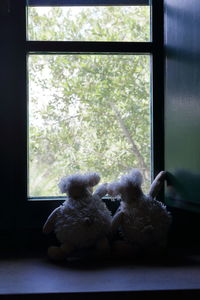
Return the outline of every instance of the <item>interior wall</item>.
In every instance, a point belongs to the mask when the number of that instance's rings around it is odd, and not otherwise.
[[[195,212],[200,212],[200,0],[164,0],[165,56],[166,56],[165,71],[165,162],[165,168],[169,173],[169,185],[166,189],[166,201],[170,205]]]

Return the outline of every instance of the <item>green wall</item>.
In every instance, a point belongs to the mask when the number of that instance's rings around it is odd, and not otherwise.
[[[165,168],[169,173],[169,185],[166,189],[166,198],[167,203],[173,206],[196,212],[200,212],[200,0],[164,0],[165,18],[165,53],[166,57],[165,68]]]

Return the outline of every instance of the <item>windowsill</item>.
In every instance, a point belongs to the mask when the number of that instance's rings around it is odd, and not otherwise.
[[[152,293],[157,292],[161,293],[182,292],[187,293],[188,291],[200,294],[200,256],[192,256],[181,259],[177,257],[167,261],[152,263],[116,262],[104,262],[86,265],[85,263],[79,264],[58,264],[52,263],[44,256],[29,258],[5,258],[0,260],[0,299],[2,295],[34,295],[41,294],[44,296],[48,294],[64,295],[73,296],[77,296],[83,293],[89,293],[90,295],[94,293],[103,293],[106,295],[111,292],[115,292],[119,295],[123,292],[123,295],[135,293],[144,293],[147,291]]]

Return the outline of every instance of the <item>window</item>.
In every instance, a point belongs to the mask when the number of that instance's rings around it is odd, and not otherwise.
[[[129,168],[138,166],[143,172],[147,188],[150,181],[150,60],[149,55],[102,54],[89,54],[35,55],[29,56],[29,181],[29,197],[33,200],[38,197],[59,196],[57,184],[60,176],[79,172],[96,171],[100,173],[103,182],[111,182]]]
[[[7,62],[8,68],[8,80],[14,84],[8,94],[7,109],[12,108],[9,121],[5,119],[5,123],[10,132],[10,136],[6,138],[15,151],[11,153],[11,160],[7,159],[13,170],[11,179],[15,187],[15,202],[16,208],[25,213],[25,217],[19,218],[18,223],[26,227],[37,227],[41,222],[48,209],[58,205],[57,201],[64,199],[56,192],[55,180],[66,173],[66,167],[69,172],[87,170],[95,164],[104,173],[110,172],[110,177],[104,179],[112,180],[112,163],[118,159],[116,166],[118,176],[127,166],[127,160],[133,168],[132,161],[135,156],[135,167],[141,167],[150,181],[150,163],[152,167],[152,172],[157,173],[163,166],[162,132],[163,110],[162,27],[161,1],[134,0],[130,1],[122,0],[103,1],[97,0],[58,1],[36,0],[29,0],[27,3],[12,1],[10,7],[5,0],[5,20],[10,31],[6,32],[10,51]],[[142,18],[139,25],[137,19],[132,21],[130,31],[124,22],[117,23],[115,17],[125,14],[132,14],[137,8],[137,15],[147,8],[146,13],[149,17],[145,22]],[[101,152],[95,150],[100,148],[108,158],[99,167],[97,163]],[[65,146],[61,138],[67,134],[67,147],[74,147],[63,153]],[[138,155],[130,155],[136,145],[142,149]],[[137,116],[139,126],[135,126],[132,119],[134,111]],[[98,155],[94,159],[90,159],[90,149]],[[141,122],[147,122],[146,130],[142,132]],[[74,138],[74,132],[76,128],[75,136],[82,137],[77,142]],[[59,14],[61,24],[54,22]],[[142,147],[142,141],[144,134],[146,147]],[[135,142],[130,132],[134,133],[137,137]],[[85,140],[90,145],[87,150],[84,144]],[[140,106],[138,99],[144,102],[144,106]],[[145,97],[140,97],[136,94],[145,93]],[[150,128],[151,130],[151,156],[150,151]],[[69,14],[72,18],[64,18],[65,14]],[[48,16],[54,16],[49,24]],[[103,26],[105,19],[107,15],[107,25]],[[57,166],[59,172],[52,174]],[[88,14],[91,23],[86,22]],[[61,126],[67,122],[69,127]],[[153,23],[150,27],[150,15]],[[148,118],[151,113],[151,125]],[[132,73],[137,74],[137,78],[133,77]],[[101,143],[99,146],[99,136],[101,136]],[[143,108],[146,114],[143,119]],[[108,17],[112,11],[112,19]],[[47,163],[50,168],[47,173]],[[36,179],[43,184],[37,184]],[[76,20],[77,12],[80,17]],[[142,160],[144,155],[148,158]],[[68,31],[70,36],[65,36]],[[14,72],[9,72],[14,67]],[[15,53],[11,51],[13,46]],[[67,30],[68,25],[71,31]],[[61,26],[67,22],[66,26]]]

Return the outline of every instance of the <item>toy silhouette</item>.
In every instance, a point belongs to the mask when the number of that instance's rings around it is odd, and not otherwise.
[[[62,178],[59,184],[60,189],[62,193],[67,193],[68,199],[60,206],[53,211],[48,218],[43,227],[43,232],[47,234],[54,231],[59,242],[60,242],[60,246],[49,246],[48,253],[49,257],[54,260],[60,260],[65,259],[71,255],[76,249],[84,249],[93,246],[95,247],[97,254],[102,255],[109,252],[109,243],[108,238],[111,228],[111,221],[112,219],[111,214],[101,199],[107,192],[107,184],[101,184],[93,194],[91,189],[100,182],[100,176],[96,173],[88,173],[86,174],[77,174]]]
[[[147,195],[144,194],[141,187],[143,179],[141,172],[134,168],[130,173],[121,177],[119,181],[108,184],[108,194],[112,196],[121,195],[121,200],[120,205],[112,220],[112,233],[114,237],[117,232],[121,235],[121,239],[115,240],[113,243],[113,254],[124,257],[131,255],[132,257],[143,254],[153,254],[161,252],[166,246],[168,237],[168,233],[171,222],[171,217],[165,206],[162,202],[156,200],[156,197],[163,185],[166,178],[166,172],[160,172],[154,180]]]

